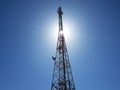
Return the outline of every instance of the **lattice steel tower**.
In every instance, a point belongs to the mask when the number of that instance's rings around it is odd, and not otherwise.
[[[75,87],[73,79],[72,72],[69,60],[69,58],[68,54],[65,40],[63,30],[62,16],[63,14],[62,9],[63,8],[59,7],[57,13],[58,13],[59,23],[59,27],[58,38],[57,42],[56,53],[55,57],[52,57],[52,58],[54,61],[54,68],[52,80],[51,90],[75,90]]]

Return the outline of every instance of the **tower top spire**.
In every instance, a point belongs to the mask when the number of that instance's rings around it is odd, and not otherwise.
[[[56,12],[60,15],[63,15],[63,12],[61,7],[58,7],[58,11]]]
[[[59,24],[59,32],[62,31],[63,31],[63,27],[62,18],[63,12],[61,7],[58,7],[57,14],[58,12]]]

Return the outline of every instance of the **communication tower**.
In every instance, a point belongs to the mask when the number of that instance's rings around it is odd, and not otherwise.
[[[63,12],[61,7],[59,7],[57,13],[58,13],[59,23],[59,28],[58,35],[57,44],[55,57],[52,57],[52,58],[54,62],[54,67],[52,81],[51,90],[75,90],[75,87],[73,77],[70,63],[68,53],[66,44],[64,34],[63,27],[62,18]]]

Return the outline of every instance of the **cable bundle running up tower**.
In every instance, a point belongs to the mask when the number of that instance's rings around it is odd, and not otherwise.
[[[52,58],[54,61],[54,67],[52,81],[51,90],[75,90],[74,80],[73,79],[71,67],[69,60],[68,52],[67,50],[64,34],[63,27],[62,18],[63,12],[61,7],[59,7],[57,13],[58,13],[59,23],[59,29],[57,42],[56,53],[55,57],[52,57]]]

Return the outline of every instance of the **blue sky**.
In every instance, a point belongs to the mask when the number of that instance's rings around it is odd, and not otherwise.
[[[70,60],[71,65],[75,83],[76,87],[76,90],[120,90],[120,1],[118,0],[62,0],[62,2],[59,0],[0,0],[0,90],[50,90],[51,83],[52,79],[53,67],[53,62],[51,58],[55,53],[56,39],[51,39],[52,33],[51,34],[52,28],[51,23],[56,22],[57,24],[57,9],[60,4],[64,10],[63,20],[65,23],[67,19],[70,23],[74,23],[75,29],[73,34],[77,37],[67,43]],[[70,28],[72,28],[72,24]]]

